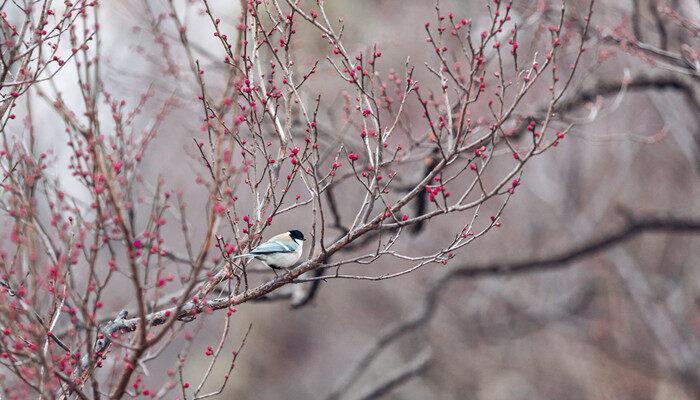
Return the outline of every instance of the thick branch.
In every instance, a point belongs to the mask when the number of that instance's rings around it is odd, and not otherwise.
[[[359,397],[360,400],[367,400],[376,399],[390,392],[394,389],[402,384],[423,373],[428,366],[431,358],[431,353],[429,349],[425,349],[412,361],[401,368],[389,374],[384,380],[367,390],[364,394]]]
[[[474,265],[466,266],[453,270],[450,274],[455,276],[475,278],[476,277],[524,273],[537,271],[559,269],[566,267],[570,263],[619,244],[645,232],[690,233],[697,234],[700,230],[700,217],[649,216],[639,217],[629,216],[627,224],[617,230],[548,256],[510,262],[498,262],[481,265]]]
[[[568,112],[587,103],[594,101],[599,96],[607,96],[614,95],[625,89],[634,91],[637,90],[673,90],[681,92],[684,94],[689,104],[696,110],[700,110],[700,102],[696,97],[693,90],[690,85],[683,80],[673,76],[656,76],[650,77],[641,75],[633,78],[626,82],[622,81],[608,82],[599,82],[592,88],[578,92],[574,97],[561,102],[556,112],[563,113]]]
[[[629,217],[627,224],[610,233],[546,257],[529,259],[521,261],[491,263],[483,265],[464,266],[451,271],[447,275],[463,277],[476,277],[522,273],[563,268],[569,263],[606,249],[646,232],[689,233],[700,233],[700,217],[650,216],[642,217]],[[288,273],[275,278],[246,293],[232,297],[222,297],[206,301],[190,301],[185,304],[175,318],[186,321],[190,319],[207,308],[216,310],[243,303],[259,298],[289,283],[297,276],[312,269],[308,264],[314,260],[305,263]],[[175,306],[167,309],[149,314],[146,319],[150,326],[157,326],[163,324],[171,317],[171,313],[175,311]],[[135,331],[138,325],[138,318],[123,319],[119,325],[122,331]],[[113,327],[117,320],[107,323],[107,327]]]
[[[332,392],[325,398],[328,400],[336,400],[342,397],[374,360],[382,350],[403,336],[430,323],[437,307],[439,298],[446,286],[458,279],[522,273],[564,268],[573,262],[631,239],[642,233],[651,232],[680,233],[700,233],[700,218],[691,218],[647,216],[645,217],[628,217],[628,223],[615,231],[574,246],[549,256],[520,261],[491,263],[479,266],[469,265],[454,269],[441,276],[430,286],[423,298],[422,305],[416,314],[389,327],[383,331],[363,356],[339,382]]]

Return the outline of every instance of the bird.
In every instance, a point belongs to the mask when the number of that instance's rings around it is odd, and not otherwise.
[[[259,245],[248,253],[239,255],[233,258],[242,258],[246,257],[258,259],[274,270],[274,272],[279,269],[286,269],[294,265],[301,257],[303,250],[303,242],[306,240],[302,232],[298,230],[291,230],[272,237],[267,241]]]

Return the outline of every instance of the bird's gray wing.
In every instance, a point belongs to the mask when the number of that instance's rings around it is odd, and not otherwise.
[[[287,244],[276,241],[269,241],[261,244],[250,252],[250,254],[257,255],[267,254],[274,253],[292,253],[297,249],[291,244]]]

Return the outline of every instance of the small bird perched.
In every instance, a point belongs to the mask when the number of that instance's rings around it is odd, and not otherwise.
[[[298,230],[290,230],[290,231],[274,236],[267,241],[259,245],[248,253],[239,255],[233,258],[251,257],[260,260],[274,270],[281,269],[286,269],[294,265],[301,257],[303,250],[304,235]]]

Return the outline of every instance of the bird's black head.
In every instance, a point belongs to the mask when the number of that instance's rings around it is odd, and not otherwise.
[[[303,233],[298,230],[290,230],[289,233],[291,238],[295,240],[299,240],[304,241],[305,239]]]

